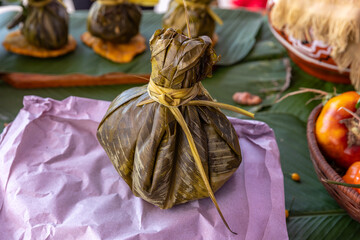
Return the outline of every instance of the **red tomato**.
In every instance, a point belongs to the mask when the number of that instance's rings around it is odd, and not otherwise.
[[[360,162],[355,162],[349,167],[346,173],[343,177],[343,179],[346,183],[353,184],[360,184]],[[360,193],[360,188],[353,188],[359,193]]]
[[[339,121],[343,119],[352,118],[351,114],[347,112],[343,109],[339,110],[342,106],[353,112],[356,112],[356,103],[359,101],[360,95],[354,91],[349,92],[346,92],[330,99],[324,106],[316,122],[315,132],[317,139],[317,141],[323,153],[329,158],[333,159],[337,165],[344,168],[348,168],[353,163],[360,160],[360,145],[354,145],[349,148],[347,141],[348,128],[344,124]]]

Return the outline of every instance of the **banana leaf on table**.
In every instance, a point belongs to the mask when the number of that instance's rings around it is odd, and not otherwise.
[[[306,138],[306,121],[310,112],[319,102],[305,103],[314,96],[310,94],[304,94],[290,97],[279,103],[274,104],[274,100],[279,92],[264,92],[260,89],[284,84],[287,70],[283,64],[284,50],[274,41],[266,24],[262,24],[253,47],[241,63],[229,66],[220,66],[216,68],[212,78],[204,81],[204,85],[209,91],[212,96],[222,102],[233,104],[231,97],[234,91],[253,91],[266,99],[264,105],[255,116],[256,119],[266,122],[274,130],[280,151],[282,167],[284,175],[286,208],[290,209],[290,215],[287,221],[289,239],[343,239],[356,240],[360,234],[360,224],[349,217],[330,196],[317,178],[310,159]],[[3,123],[12,121],[22,106],[23,95],[35,95],[60,99],[73,95],[76,96],[107,100],[113,100],[119,93],[137,85],[126,85],[66,88],[21,90],[13,88],[0,80],[0,130]],[[301,87],[316,88],[332,92],[334,86],[339,93],[353,88],[349,85],[335,84],[322,81],[307,74],[292,63],[292,73],[291,84],[284,94],[297,90]],[[142,64],[129,64],[127,70],[140,72],[147,68]],[[24,60],[16,59],[22,63],[11,68],[21,70],[23,65],[32,64],[33,58],[25,58]],[[78,61],[77,66],[71,69],[78,71],[89,71],[88,66]],[[297,172],[301,177],[301,183],[293,182],[288,173]],[[114,67],[109,61],[104,61],[99,57],[99,64],[108,70]],[[149,20],[153,19],[155,25],[161,16],[148,16]],[[1,65],[5,64],[3,56],[4,52],[0,51]],[[55,65],[49,73],[57,73]],[[37,66],[33,66],[39,70],[50,71]],[[0,22],[4,21],[1,16]],[[83,26],[79,20],[78,24]]]
[[[16,72],[46,74],[65,74],[80,73],[92,75],[100,75],[112,72],[119,72],[137,74],[151,73],[149,45],[148,50],[136,57],[131,63],[121,64],[114,63],[96,54],[82,43],[80,39],[81,34],[86,31],[86,20],[88,15],[88,11],[80,11],[70,15],[70,34],[77,40],[78,45],[75,51],[67,55],[52,59],[39,59],[25,56],[21,56],[8,52],[0,45],[0,72]],[[240,61],[245,58],[254,47],[259,31],[264,23],[264,19],[260,14],[239,10],[234,11],[219,9],[215,11],[222,17],[224,24],[216,29],[219,36],[219,41],[215,49],[218,55],[221,55],[221,61],[217,64],[222,65],[230,65]],[[161,29],[161,23],[162,15],[153,13],[152,11],[144,11],[140,27],[140,32],[148,41],[153,33],[158,29]],[[10,31],[6,29],[7,23],[11,20],[13,14],[1,14],[0,23],[0,43]],[[278,50],[278,48],[274,45],[273,49]]]
[[[330,196],[319,180],[315,172],[309,153],[306,136],[306,124],[308,116],[315,106],[319,104],[320,100],[307,102],[316,95],[309,93],[292,96],[271,106],[264,111],[257,114],[256,118],[266,122],[274,129],[280,152],[282,169],[284,173],[285,193],[286,208],[290,210],[290,215],[287,221],[289,239],[358,239],[360,232],[360,224],[348,216],[345,210],[341,209],[334,199]],[[345,92],[353,89],[352,85],[336,84],[318,79],[302,71],[299,67],[292,63],[292,76],[291,85],[283,94],[295,91],[302,87],[320,89],[331,92],[336,88],[337,92]],[[301,182],[299,183],[292,180],[289,173],[297,172],[301,177]]]

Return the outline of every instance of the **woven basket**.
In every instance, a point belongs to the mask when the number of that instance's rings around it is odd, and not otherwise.
[[[307,137],[310,154],[315,170],[320,180],[326,189],[329,193],[337,202],[343,209],[345,209],[352,218],[360,223],[360,194],[352,188],[332,184],[328,184],[321,181],[321,179],[327,179],[340,182],[344,182],[341,176],[330,166],[328,162],[324,157],[320,150],[316,140],[315,133],[315,126],[316,120],[322,109],[322,105],[320,104],[312,111],[308,119],[307,128]]]

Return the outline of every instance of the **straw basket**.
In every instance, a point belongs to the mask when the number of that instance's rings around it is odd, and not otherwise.
[[[327,179],[340,182],[344,182],[341,176],[330,166],[328,162],[324,157],[320,150],[316,140],[315,133],[315,126],[316,120],[322,109],[322,105],[320,104],[312,111],[308,119],[307,128],[307,137],[310,154],[314,167],[319,179]],[[324,183],[322,182],[324,186],[329,193],[337,202],[343,209],[345,209],[352,218],[360,223],[360,194],[352,188],[331,184]]]

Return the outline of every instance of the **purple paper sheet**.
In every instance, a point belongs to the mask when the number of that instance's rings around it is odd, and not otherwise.
[[[246,239],[250,240],[265,239],[288,240],[285,217],[283,177],[279,159],[279,153],[273,132],[264,122],[248,121],[230,118],[238,134],[243,157],[243,161],[236,173],[215,195],[225,217],[231,227],[238,235],[231,234],[226,228],[209,198],[176,206],[168,210],[162,210],[134,196],[127,185],[120,177],[96,139],[96,129],[109,105],[109,102],[73,97],[60,101],[28,95],[24,100],[24,107],[13,122],[5,128],[0,137],[0,227],[1,239],[103,239],[142,240],[148,239],[165,240],[189,239],[196,240]]]

